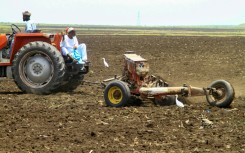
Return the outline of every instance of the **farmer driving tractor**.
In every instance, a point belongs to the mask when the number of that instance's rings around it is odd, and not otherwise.
[[[25,32],[27,33],[31,33],[36,32],[38,31],[35,23],[32,23],[30,20],[31,13],[27,11],[26,11],[22,13],[23,15],[23,21],[26,22],[25,28]]]
[[[25,28],[25,33],[33,33],[40,32],[40,30],[38,30],[36,24],[31,22],[30,19],[31,13],[29,11],[26,11],[22,12],[23,17],[23,21],[26,23]],[[7,52],[3,54],[7,54],[6,56],[8,59],[11,54],[12,48],[14,41],[14,34],[17,33],[17,31],[15,31],[15,33],[14,33],[8,37],[8,43],[9,41],[8,46],[9,44],[10,48],[4,51]],[[20,30],[18,31],[20,32],[22,31],[15,26],[16,29]],[[14,27],[13,26],[12,29],[13,30]]]

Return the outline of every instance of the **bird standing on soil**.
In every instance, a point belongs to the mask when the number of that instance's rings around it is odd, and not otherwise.
[[[101,58],[103,59],[103,62],[105,67],[109,67],[108,63],[106,62],[105,58]]]
[[[175,95],[176,99],[176,105],[179,107],[183,108],[184,106],[184,104],[176,98],[178,98],[178,95]]]

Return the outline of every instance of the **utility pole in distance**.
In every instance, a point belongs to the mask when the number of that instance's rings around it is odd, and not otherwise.
[[[140,26],[141,24],[141,19],[140,10],[138,10],[137,17],[137,26]]]

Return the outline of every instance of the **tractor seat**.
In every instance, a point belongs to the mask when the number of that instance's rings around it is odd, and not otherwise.
[[[40,29],[36,29],[31,33],[41,33],[41,30]]]

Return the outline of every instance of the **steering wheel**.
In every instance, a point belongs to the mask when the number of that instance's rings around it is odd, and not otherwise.
[[[20,29],[17,25],[14,24],[11,24],[12,33],[15,34],[22,31]]]
[[[17,25],[13,24],[11,24],[12,34],[9,35],[8,40],[7,46],[10,47],[15,34],[22,31],[20,29]]]

